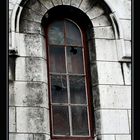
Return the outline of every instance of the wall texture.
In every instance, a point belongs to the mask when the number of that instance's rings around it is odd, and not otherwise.
[[[131,140],[131,0],[100,0],[99,3],[93,0],[93,4],[90,0],[30,0],[25,7],[23,6],[26,0],[9,0],[9,140],[50,140],[48,94],[47,69],[46,49],[44,33],[41,24],[42,17],[44,16],[49,9],[58,5],[69,5],[77,8],[83,11],[83,13],[87,15],[93,24],[96,56],[96,63],[98,79],[98,83],[93,85],[93,99],[95,119],[95,140]],[[112,12],[106,12],[108,6]],[[22,11],[20,16],[20,10]]]

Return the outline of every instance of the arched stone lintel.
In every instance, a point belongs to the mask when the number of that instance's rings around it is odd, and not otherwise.
[[[18,31],[19,26],[18,28],[19,25],[19,23],[18,19],[14,18],[17,16],[20,16],[21,10],[24,9],[24,8],[19,5],[24,1],[29,1],[27,0],[17,0],[17,3],[14,8],[12,13],[11,22],[11,31],[15,31],[16,32],[15,28],[16,29],[17,28],[17,33]],[[121,25],[119,21],[119,19],[116,12],[115,11],[115,10],[111,4],[112,3],[110,3],[106,0],[102,0],[102,2],[104,2],[107,7],[108,5],[108,7],[111,11],[111,13],[109,14],[113,15],[113,16],[112,20],[116,20],[113,22],[117,24],[115,24],[113,26],[115,25],[116,27],[117,29],[118,27],[118,33],[116,33],[120,35],[119,39],[120,38],[123,38],[123,33]],[[89,18],[90,16],[88,14],[88,12],[86,13]],[[17,13],[19,7],[20,11]],[[93,9],[91,7],[91,9],[89,11]],[[83,9],[80,9],[80,6],[79,9],[81,10]],[[16,22],[17,24],[14,23]],[[14,26],[16,25],[17,27]],[[50,8],[52,8],[51,6]],[[16,19],[17,21],[15,21]],[[43,6],[43,3],[42,4]]]
[[[106,0],[101,0],[100,3],[103,2],[106,7],[111,11],[109,14],[112,24],[112,26],[114,30],[115,39],[117,40],[121,40],[122,44],[121,55],[119,55],[119,60],[123,57],[125,56],[124,41],[123,42],[124,38],[123,40],[124,37],[122,27],[117,14],[111,3],[110,3]],[[29,1],[27,0],[17,0],[17,3],[16,3],[14,8],[12,12],[11,21],[11,30],[12,34],[11,32],[12,44],[11,42],[12,46],[11,49],[17,51],[18,49],[16,47],[16,39],[17,33],[16,35],[14,34],[19,32],[19,20],[21,13],[24,8],[25,3]],[[88,12],[92,10],[92,8],[87,12],[86,13],[79,7],[80,10],[84,12],[89,18],[91,21],[90,16],[89,14],[88,16]],[[42,5],[46,7],[48,6],[43,5],[44,4],[40,1]],[[43,11],[45,12],[44,15],[48,12],[47,11]],[[41,15],[42,17],[43,19],[43,15]],[[71,6],[70,3],[69,5]],[[53,6],[54,7],[57,5]],[[52,8],[51,6],[50,9]],[[94,6],[93,7],[94,9]],[[93,26],[94,28],[94,25]]]
[[[117,17],[118,17],[116,13],[115,13],[115,9],[114,9],[112,4],[106,0],[101,0],[100,4],[102,1],[111,11],[111,13],[115,14],[116,21],[117,21],[118,25],[121,26]],[[25,3],[26,3],[30,0],[17,0],[17,2],[13,11],[17,11],[18,7],[17,9],[17,5],[19,7],[23,6],[24,8]],[[41,1],[43,0],[39,0],[41,4],[47,8],[49,11],[51,8],[53,7],[51,7],[48,8],[48,7],[43,4],[46,4]],[[13,16],[14,17],[10,20],[12,21],[12,19],[14,20],[14,18],[16,14],[16,12],[15,12],[12,14]],[[81,4],[80,7],[75,7],[77,8],[83,11],[84,13],[83,9],[81,9]],[[56,4],[58,3],[56,3],[55,2],[55,6],[52,6],[54,7],[57,6]],[[74,6],[70,4],[72,3],[69,3],[69,6],[72,6]],[[94,6],[92,8],[87,11],[93,10],[92,9]],[[87,15],[88,17],[88,12],[85,12]],[[22,4],[20,3],[24,3],[24,5]],[[59,6],[60,4],[61,3],[58,4]],[[63,0],[62,3],[63,5]]]

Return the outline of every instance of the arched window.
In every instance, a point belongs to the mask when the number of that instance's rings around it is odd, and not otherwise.
[[[92,119],[90,95],[90,81],[88,69],[88,53],[86,45],[86,39],[84,33],[78,25],[74,22],[69,19],[63,18],[65,19],[54,20],[47,26],[47,30],[45,30],[47,38],[47,47],[48,61],[49,87],[50,103],[51,133],[52,139],[76,139],[78,138],[86,140],[92,138]]]

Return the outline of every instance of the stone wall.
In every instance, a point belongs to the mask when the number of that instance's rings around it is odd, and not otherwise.
[[[47,69],[46,48],[44,34],[41,25],[41,20],[43,16],[48,10],[57,5],[71,5],[83,11],[90,19],[94,28],[96,57],[97,71],[98,76],[97,83],[93,85],[93,92],[96,97],[93,96],[94,111],[95,117],[95,140],[131,140],[131,0],[100,0],[100,3],[107,3],[111,10],[111,13],[106,12],[106,8],[89,0],[34,0],[35,4],[29,1],[28,7],[24,8],[24,15],[22,12],[22,22],[19,23],[20,28],[15,29],[13,28],[14,18],[14,12],[22,0],[9,0],[9,48],[10,52],[9,59],[9,134],[9,140],[48,140],[50,139],[48,95]],[[117,16],[117,21],[119,25],[119,34],[117,37],[110,15],[113,15]],[[16,53],[13,53],[14,48]]]

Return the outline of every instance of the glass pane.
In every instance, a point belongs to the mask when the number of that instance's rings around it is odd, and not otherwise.
[[[63,45],[62,47],[58,46],[60,47],[56,46],[49,46],[49,49],[50,53],[49,51],[50,56],[49,54],[50,58],[50,72],[65,73],[66,69],[65,71],[65,51]]]
[[[83,55],[82,48],[72,47],[67,47],[67,55],[68,59],[67,57],[68,65],[68,72],[70,73],[74,73],[83,74],[84,73],[83,60]]]
[[[52,75],[51,78],[51,89],[52,103],[66,103],[68,102],[67,91],[67,87],[66,76],[64,76]]]
[[[88,126],[87,110],[87,107],[79,106],[73,106],[71,107],[72,115],[72,125],[73,135],[89,135]]]
[[[65,20],[66,30],[66,45],[73,46],[73,45],[76,46],[74,45],[78,46],[82,46],[81,38],[81,34],[79,28],[73,23],[69,21]]]
[[[85,83],[85,77],[83,76],[71,76],[69,77],[70,85],[70,95],[71,103],[74,104],[86,104],[86,98]]]
[[[53,22],[49,27],[48,32],[48,40],[49,44],[64,45],[64,22],[62,21],[57,21]]]
[[[68,135],[66,136],[70,135],[69,120],[68,111],[68,107],[64,106],[54,106],[52,107],[53,117],[53,131],[54,135]]]

